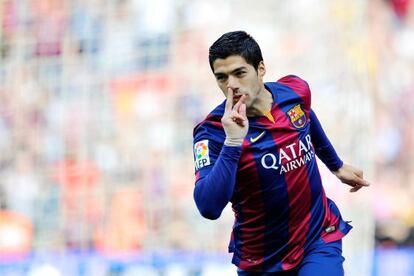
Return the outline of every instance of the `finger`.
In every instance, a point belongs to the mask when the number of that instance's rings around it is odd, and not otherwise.
[[[233,105],[233,92],[231,88],[228,88],[227,91],[227,98],[225,106],[225,111],[230,111],[232,109]]]
[[[356,170],[355,173],[358,177],[363,178],[363,171],[361,170]]]
[[[237,118],[239,119],[235,119],[235,123],[240,126],[243,127],[245,126],[245,119],[241,119]]]
[[[242,120],[246,120],[245,119],[242,115],[237,113],[233,113],[232,115],[231,113],[231,118],[233,121],[240,120],[238,121]]]
[[[246,117],[241,114],[238,113],[234,111],[233,110],[230,116],[230,117],[232,120],[233,121],[237,124],[243,127],[245,126],[246,118]]]
[[[365,183],[361,185],[367,187],[371,185],[368,181],[364,180],[362,181]]]
[[[241,105],[245,104],[246,95],[242,95],[237,103],[238,104],[237,106],[237,110],[236,108],[237,112],[241,113],[240,112],[240,109]]]
[[[242,103],[244,104],[241,104],[238,111],[240,115],[244,118],[248,117],[246,115],[246,104]]]
[[[365,180],[359,177],[357,177],[354,179],[354,183],[357,185],[364,186],[370,186],[370,184]]]
[[[350,192],[356,192],[362,188],[364,186],[356,186],[351,189],[350,188]]]
[[[244,100],[246,96],[244,95],[243,94],[235,105],[234,104],[233,110],[234,110],[238,111],[242,103],[244,103]]]
[[[350,188],[349,192],[353,193],[357,191],[355,187],[351,189]]]

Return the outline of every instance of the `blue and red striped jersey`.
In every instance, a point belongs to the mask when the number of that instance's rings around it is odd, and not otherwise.
[[[230,200],[235,216],[235,220],[228,251],[233,252],[232,262],[242,270],[262,272],[275,272],[288,270],[297,266],[303,258],[308,246],[314,241],[321,238],[326,242],[334,241],[342,238],[352,227],[342,219],[339,211],[334,202],[326,197],[319,172],[315,155],[322,156],[321,160],[332,170],[340,168],[342,163],[320,127],[312,130],[312,120],[318,121],[311,109],[311,95],[308,83],[296,76],[291,75],[282,78],[276,82],[265,83],[265,88],[272,93],[273,101],[271,112],[274,122],[265,116],[249,117],[249,130],[241,147],[224,146],[225,135],[221,122],[224,111],[225,102],[216,107],[194,130],[194,155],[196,171],[196,183],[194,191],[194,197],[198,208],[205,218],[217,219],[226,205]]]

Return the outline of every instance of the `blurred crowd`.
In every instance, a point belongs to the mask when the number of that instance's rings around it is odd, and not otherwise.
[[[387,7],[393,11],[379,9],[380,2],[372,6],[370,25],[372,44],[372,49],[376,58],[375,71],[373,82],[373,98],[375,105],[375,161],[375,190],[374,213],[376,220],[376,237],[379,244],[385,246],[397,246],[401,245],[414,246],[414,132],[412,126],[414,122],[414,8],[410,1],[389,1]]]
[[[207,60],[208,47],[225,29],[218,20],[235,11],[249,15],[251,20],[266,22],[267,29],[258,23],[248,31],[255,30],[265,53],[265,61],[278,77],[282,73],[301,73],[315,84],[314,94],[321,119],[325,123],[333,140],[349,140],[338,145],[339,151],[351,154],[358,149],[370,149],[367,154],[355,158],[362,164],[370,164],[372,207],[376,224],[376,241],[379,246],[414,245],[414,39],[414,7],[408,0],[326,1],[327,8],[309,16],[319,28],[310,29],[306,18],[294,22],[284,12],[304,3],[300,0],[291,7],[275,1],[265,1],[258,11],[250,14],[245,1],[236,1],[98,0],[2,0],[0,8],[0,253],[18,254],[31,251],[58,250],[95,250],[107,253],[160,249],[223,251],[229,236],[223,234],[223,226],[231,226],[225,219],[212,223],[201,220],[192,199],[193,182],[192,129],[222,97],[216,88]],[[366,133],[371,140],[360,143],[352,140],[356,133]],[[236,28],[242,19],[229,17],[226,28]],[[345,100],[336,107],[331,104],[336,97]],[[330,115],[347,109],[350,116]],[[262,12],[271,9],[279,19]],[[321,70],[314,70],[317,63]]]

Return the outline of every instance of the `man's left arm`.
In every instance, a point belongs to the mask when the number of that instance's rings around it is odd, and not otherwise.
[[[363,171],[350,165],[344,163],[339,157],[334,148],[330,142],[323,129],[316,115],[311,108],[310,115],[310,130],[312,142],[314,146],[316,154],[319,158],[338,179],[342,182],[346,184],[351,186],[350,192],[355,192],[365,186],[369,186],[369,184],[363,177]]]

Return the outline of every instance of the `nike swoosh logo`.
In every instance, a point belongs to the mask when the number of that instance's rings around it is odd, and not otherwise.
[[[250,137],[250,142],[253,143],[254,143],[260,139],[266,132],[264,131],[257,136],[253,138],[254,137]]]

